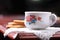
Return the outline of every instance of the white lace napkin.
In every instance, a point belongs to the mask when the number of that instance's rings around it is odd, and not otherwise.
[[[33,33],[37,36],[43,40],[49,40],[50,36],[51,38],[54,33],[55,35],[55,32],[60,31],[60,28],[50,27],[46,28],[48,29],[42,30],[33,30],[26,28],[10,28],[5,31],[4,36],[6,36],[11,32],[16,31],[23,32],[21,31],[29,33]],[[15,35],[14,37],[15,39],[17,35]]]

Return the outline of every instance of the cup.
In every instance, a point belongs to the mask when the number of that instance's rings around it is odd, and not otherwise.
[[[27,28],[32,29],[46,29],[46,28],[51,26],[55,24],[57,19],[57,16],[54,14],[50,12],[46,12],[36,11],[26,11],[25,14],[25,19],[24,23]]]

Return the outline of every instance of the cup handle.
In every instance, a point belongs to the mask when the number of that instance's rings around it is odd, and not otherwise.
[[[50,26],[54,25],[55,24],[57,20],[57,16],[55,14],[51,14],[50,19],[51,21]]]

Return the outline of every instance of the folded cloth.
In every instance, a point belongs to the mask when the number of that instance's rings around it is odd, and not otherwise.
[[[43,40],[48,40],[51,39],[49,38],[53,36],[52,35],[56,33],[58,31],[60,31],[60,28],[50,27],[49,27],[44,30],[34,30],[26,28],[10,28],[5,31],[4,36],[6,36],[11,32],[16,31],[23,32],[21,31],[29,33],[33,33],[37,36]]]
[[[4,37],[8,36],[9,38],[14,39],[15,39],[18,33],[18,31],[12,31],[14,30],[10,31],[8,29],[5,31],[4,36]],[[7,32],[6,33],[7,30],[9,31]]]
[[[14,32],[10,32],[7,36],[12,39],[15,39],[18,33],[15,31]]]
[[[0,26],[0,33],[1,31],[4,35],[4,33],[7,28],[1,25]]]

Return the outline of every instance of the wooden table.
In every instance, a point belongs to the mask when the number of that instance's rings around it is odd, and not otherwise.
[[[6,23],[11,22],[16,19],[23,20],[24,19],[24,15],[0,15],[0,24],[3,25],[8,24]]]
[[[18,33],[16,40],[42,40],[34,34],[32,33],[27,33],[22,32]]]

